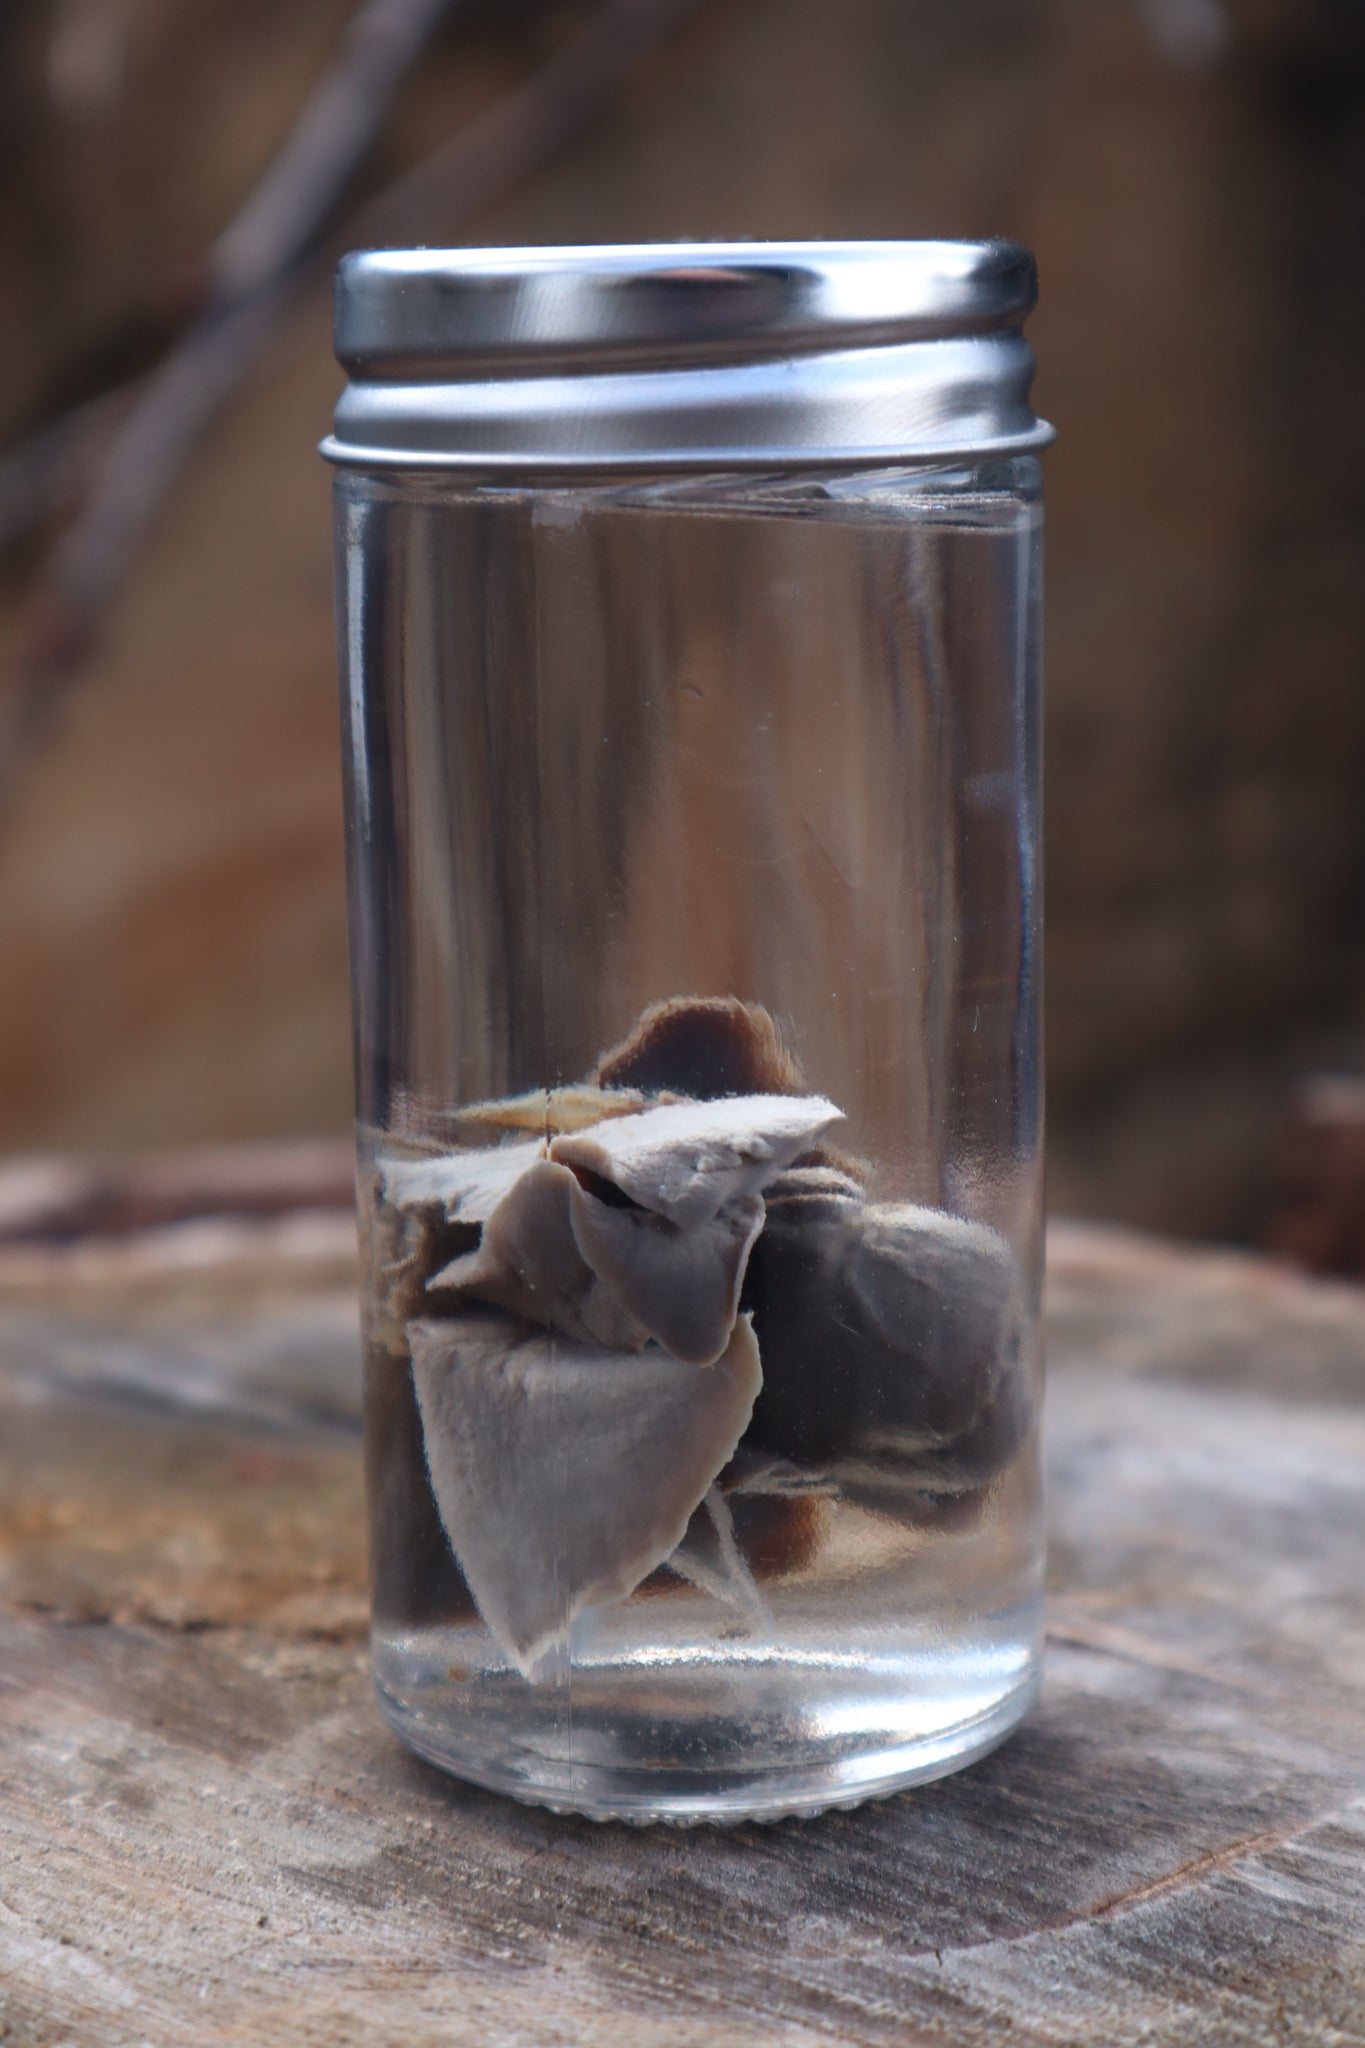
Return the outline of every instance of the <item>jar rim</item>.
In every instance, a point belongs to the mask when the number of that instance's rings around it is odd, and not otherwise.
[[[350,377],[324,455],[365,466],[588,467],[820,462],[1021,451],[1051,438],[1027,404],[1034,359],[1020,332],[1037,292],[1034,258],[1016,242],[998,241],[722,242],[525,248],[366,250],[344,257],[336,279],[335,347]]]

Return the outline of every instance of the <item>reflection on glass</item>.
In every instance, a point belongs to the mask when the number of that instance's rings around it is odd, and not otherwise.
[[[367,1414],[377,1670],[386,1711],[416,1748],[470,1777],[555,1804],[634,1816],[801,1810],[930,1774],[987,1746],[1018,1718],[1034,1681],[1038,1635],[1037,1328],[1040,1232],[1036,926],[1037,466],[1027,457],[987,468],[532,490],[339,479],[367,1329]]]

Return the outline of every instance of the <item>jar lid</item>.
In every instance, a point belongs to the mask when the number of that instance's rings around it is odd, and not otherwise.
[[[366,467],[453,468],[486,471],[767,467],[1005,454],[1038,448],[1052,437],[1028,404],[1034,359],[1020,328],[1037,297],[1034,259],[1013,242],[712,243],[523,249],[369,250],[344,257],[336,277],[335,348],[350,378],[322,452],[330,460]]]

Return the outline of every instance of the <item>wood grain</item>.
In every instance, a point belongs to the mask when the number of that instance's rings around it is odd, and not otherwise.
[[[1022,1732],[989,1760],[936,1786],[822,1821],[680,1834],[561,1820],[449,1782],[407,1756],[382,1727],[368,1695],[353,1306],[344,1290],[248,1296],[235,1310],[181,1288],[173,1314],[119,1297],[70,1300],[63,1315],[0,1310],[0,2040],[15,2044],[477,2044],[1042,2043],[1365,2043],[1365,1296],[1247,1260],[1190,1256],[1118,1234],[1056,1233],[1051,1266],[1052,1627],[1044,1700]]]

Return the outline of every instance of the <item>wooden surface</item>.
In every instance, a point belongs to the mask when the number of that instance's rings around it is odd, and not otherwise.
[[[57,1305],[25,1280],[0,1310],[0,2040],[9,2048],[191,2044],[524,2044],[979,2043],[1365,2043],[1365,1296],[1245,1261],[1182,1254],[1126,1237],[1057,1231],[1051,1269],[1052,1608],[1045,1698],[1024,1730],[986,1762],[940,1784],[842,1816],[721,1832],[638,1832],[552,1818],[447,1781],[407,1756],[381,1726],[368,1692],[353,1308],[328,1237],[200,1260],[181,1243],[175,1286],[149,1286],[162,1234],[132,1247],[136,1286],[88,1264]]]

